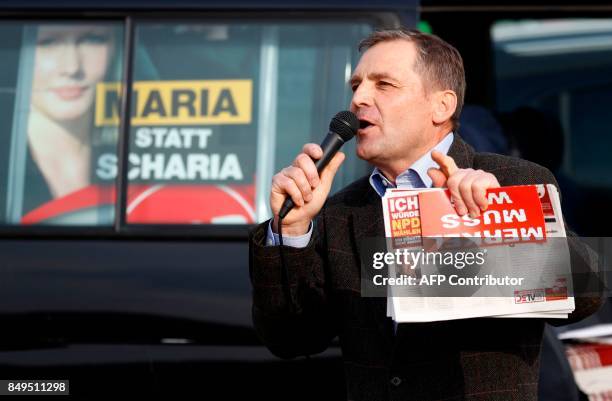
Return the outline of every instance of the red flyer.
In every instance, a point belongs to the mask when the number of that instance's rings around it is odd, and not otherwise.
[[[461,216],[457,214],[451,201],[451,197],[448,191],[431,191],[418,193],[423,237],[471,237],[482,238],[492,244],[499,242],[503,243],[516,242],[538,242],[546,240],[546,227],[540,199],[535,184],[527,186],[512,186],[488,190],[486,195],[489,202],[488,208],[478,217],[472,218],[467,215]]]

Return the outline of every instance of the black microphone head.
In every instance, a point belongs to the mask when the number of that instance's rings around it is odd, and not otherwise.
[[[359,121],[355,114],[349,111],[341,111],[334,116],[331,121],[329,126],[329,130],[339,135],[343,140],[345,142],[349,141],[356,134],[359,127]]]

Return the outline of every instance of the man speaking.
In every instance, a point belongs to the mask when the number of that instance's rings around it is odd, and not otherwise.
[[[429,323],[394,324],[386,315],[387,299],[361,297],[360,262],[357,246],[362,238],[384,236],[381,199],[387,188],[449,187],[458,214],[476,217],[487,208],[486,190],[503,185],[556,183],[554,176],[544,167],[522,160],[498,155],[477,153],[456,134],[466,86],[461,56],[455,48],[437,37],[412,30],[398,29],[375,32],[361,42],[362,56],[350,81],[353,94],[350,109],[358,117],[360,126],[356,136],[358,156],[376,166],[371,174],[356,181],[327,200],[333,178],[345,157],[340,151],[319,174],[313,161],[322,157],[322,150],[317,144],[306,144],[291,166],[285,168],[273,177],[270,199],[274,219],[258,226],[252,233],[250,242],[251,278],[253,286],[253,320],[261,339],[274,354],[286,358],[322,352],[337,335],[343,354],[348,396],[350,400],[536,400],[540,351],[544,322],[540,319],[471,319]],[[599,305],[599,298],[577,299],[572,321],[594,312]],[[587,251],[578,241],[569,240],[573,270],[578,264],[589,268]],[[296,206],[282,219],[283,253],[279,252],[278,213],[287,196]]]

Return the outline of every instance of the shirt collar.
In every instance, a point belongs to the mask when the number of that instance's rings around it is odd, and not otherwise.
[[[444,154],[448,153],[454,139],[454,135],[451,131],[445,138],[416,161],[407,169],[400,174],[396,179],[397,188],[404,188],[408,189],[415,188],[430,188],[432,185],[432,181],[426,171],[431,168],[438,168],[439,166],[431,157],[431,151],[436,150]],[[374,190],[381,196],[383,196],[387,188],[395,188],[396,186],[387,179],[376,166],[370,176],[369,181]]]

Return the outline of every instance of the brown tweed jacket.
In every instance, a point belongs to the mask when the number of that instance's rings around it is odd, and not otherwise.
[[[285,247],[285,258],[288,265],[288,281],[296,310],[290,309],[281,282],[282,269],[278,248],[264,245],[268,221],[256,227],[250,235],[250,271],[253,288],[253,318],[256,329],[263,342],[277,356],[287,358],[318,353],[327,348],[331,340],[338,335],[342,349],[347,385],[347,392],[349,400],[536,400],[540,349],[545,321],[538,319],[472,319],[431,323],[401,324],[395,334],[391,319],[386,317],[386,299],[360,297],[360,263],[357,245],[362,237],[384,236],[382,210],[379,197],[369,184],[368,177],[363,177],[330,198],[316,219],[315,230],[308,246],[301,249]],[[545,168],[527,161],[493,154],[477,153],[456,135],[449,152],[460,168],[480,169],[493,173],[502,186],[541,183],[556,183],[554,176]],[[572,269],[593,270],[586,248],[575,239],[570,239]],[[578,320],[596,311],[600,304],[600,298],[576,299],[576,309],[571,320]]]

